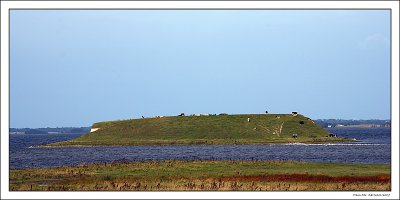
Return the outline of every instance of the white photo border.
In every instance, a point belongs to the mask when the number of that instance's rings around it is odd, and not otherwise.
[[[191,199],[249,199],[266,199],[270,198],[277,199],[322,199],[326,198],[333,199],[399,199],[399,193],[399,73],[399,1],[1,1],[1,199],[113,199]],[[392,130],[391,139],[392,143],[391,158],[391,191],[387,192],[363,192],[352,191],[336,192],[332,191],[322,192],[166,192],[71,192],[15,192],[9,191],[9,86],[9,9],[128,9],[267,9],[319,9],[323,10],[328,9],[391,9],[391,120]]]

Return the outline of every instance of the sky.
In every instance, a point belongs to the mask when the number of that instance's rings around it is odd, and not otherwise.
[[[231,114],[258,113],[289,113],[296,111],[313,119],[390,119],[390,10],[10,10],[10,127],[21,128],[91,126],[94,122],[156,116],[174,116],[183,112],[187,114],[202,113],[227,113]]]

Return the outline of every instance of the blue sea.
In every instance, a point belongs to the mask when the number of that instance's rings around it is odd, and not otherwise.
[[[202,145],[170,146],[135,146],[95,147],[65,147],[43,148],[31,148],[34,146],[72,139],[80,136],[80,134],[54,134],[32,135],[10,135],[10,168],[38,168],[77,165],[84,163],[124,162],[150,160],[286,160],[320,162],[349,163],[376,164],[391,163],[391,128],[328,128],[327,130],[339,137],[356,138],[358,142],[346,143],[324,144],[276,144],[254,145]]]

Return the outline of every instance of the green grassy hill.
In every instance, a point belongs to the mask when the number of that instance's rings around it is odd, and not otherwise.
[[[278,143],[300,142],[305,143],[316,143],[346,141],[346,139],[328,137],[329,133],[325,130],[317,125],[310,119],[301,115],[294,116],[290,114],[245,114],[241,115],[226,115],[204,116],[175,116],[159,118],[150,118],[102,122],[96,123],[91,127],[99,129],[72,140],[46,145],[46,146],[107,145],[167,145],[190,144],[255,144]],[[298,138],[292,138],[293,134],[297,134]]]

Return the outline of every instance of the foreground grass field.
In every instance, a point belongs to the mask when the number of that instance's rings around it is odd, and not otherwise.
[[[334,142],[351,141],[351,139],[328,137],[329,133],[325,130],[317,125],[310,119],[301,115],[294,116],[290,114],[247,114],[243,115],[226,115],[204,116],[177,116],[158,118],[152,118],[125,120],[95,123],[92,127],[98,129],[94,132],[83,135],[76,139],[45,145],[46,146],[81,146],[110,145],[178,145],[182,144],[186,145],[197,144],[255,144],[278,143],[291,143],[295,142],[308,143],[317,143]],[[297,134],[297,138],[292,138],[293,134]]]
[[[346,164],[279,161],[144,161],[143,162],[121,163],[86,164],[73,167],[44,168],[32,169],[10,169],[10,190],[16,191],[25,190],[54,190],[59,191],[70,190],[74,191],[81,190],[108,190],[163,191],[210,190],[215,191],[219,190],[236,191],[286,191],[290,190],[299,191],[303,190],[310,191],[330,191],[334,190],[345,191],[349,190],[376,191],[390,191],[390,164]]]

